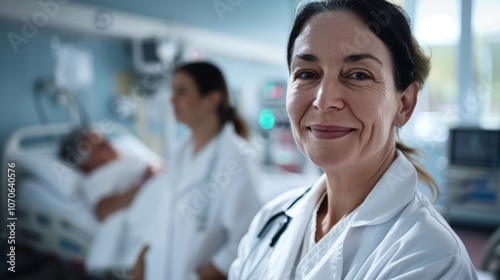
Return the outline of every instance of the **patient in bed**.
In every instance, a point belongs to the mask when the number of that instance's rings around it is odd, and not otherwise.
[[[85,175],[78,192],[93,210],[98,220],[103,221],[112,214],[129,206],[140,190],[142,186],[156,174],[160,171],[160,167],[152,166],[145,162],[140,160],[122,155],[117,151],[103,135],[86,127],[79,127],[72,131],[61,140],[59,151],[59,156],[65,163],[78,169]]]

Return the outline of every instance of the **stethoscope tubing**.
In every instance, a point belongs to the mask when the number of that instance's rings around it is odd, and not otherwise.
[[[261,230],[256,237],[256,238],[248,255],[242,264],[239,275],[238,279],[241,280],[243,275],[244,270],[251,256],[253,256],[259,244],[263,238],[267,233],[271,227],[272,223],[280,217],[283,217],[280,224],[281,224],[278,230],[274,235],[271,240],[269,246],[260,259],[257,263],[249,273],[247,280],[254,273],[266,256],[275,246],[280,238],[286,230],[292,218],[285,213],[289,210],[310,191],[311,187],[310,187],[294,200],[286,207],[281,211],[270,217],[266,222]]]

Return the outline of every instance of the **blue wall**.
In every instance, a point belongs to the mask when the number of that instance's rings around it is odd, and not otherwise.
[[[56,34],[63,40],[73,39],[75,45],[92,53],[94,64],[94,85],[88,90],[80,93],[80,99],[84,107],[91,116],[91,121],[97,121],[104,118],[118,120],[110,111],[110,102],[115,90],[115,72],[124,71],[131,69],[131,57],[126,50],[126,41],[97,37],[88,37],[80,35],[72,36],[48,29],[40,29],[38,33],[25,44],[19,45],[19,52],[16,54],[7,37],[10,31],[21,35],[22,24],[0,21],[0,139],[0,146],[4,147],[8,135],[20,127],[40,124],[35,109],[33,95],[33,86],[36,79],[41,77],[45,78],[53,77],[55,62],[50,45],[50,39]],[[45,96],[43,103],[49,119],[51,123],[59,123],[68,121],[66,108],[59,106],[49,98]],[[3,147],[1,153],[3,157]]]

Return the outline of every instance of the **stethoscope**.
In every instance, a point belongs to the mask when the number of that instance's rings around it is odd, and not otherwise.
[[[311,187],[309,187],[299,196],[289,204],[281,211],[270,217],[266,222],[261,230],[257,235],[253,245],[248,255],[243,262],[240,270],[238,279],[250,279],[251,275],[255,272],[267,255],[275,246],[280,238],[286,230],[288,226],[292,219],[286,212],[292,208],[292,207],[310,191]],[[272,238],[267,249],[262,255],[260,259],[250,272],[248,274],[246,278],[242,278],[245,267],[250,258],[254,255],[257,248],[259,244],[267,234],[272,226],[276,220],[281,219],[280,226]]]

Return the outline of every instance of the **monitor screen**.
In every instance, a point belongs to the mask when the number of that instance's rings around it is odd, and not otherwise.
[[[157,45],[158,45],[156,41],[151,39],[152,40],[144,40],[142,43],[143,58],[146,63],[150,63],[153,62],[157,63],[161,61],[160,60],[157,54]]]
[[[161,60],[158,54],[158,50],[159,46],[157,40],[153,38],[149,38],[147,39],[136,39],[132,41],[133,55],[133,59],[134,65],[136,69],[139,73],[151,75],[152,74],[160,74],[165,69],[164,64]]]
[[[467,166],[488,167],[500,168],[500,130],[487,130],[476,128],[455,128],[450,131],[450,164],[453,165]]]

